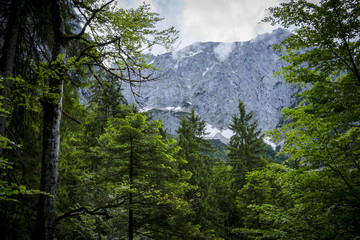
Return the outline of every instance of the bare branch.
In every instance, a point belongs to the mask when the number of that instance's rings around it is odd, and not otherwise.
[[[81,124],[81,121],[77,119],[74,117],[73,117],[64,111],[61,112],[68,118],[74,121],[79,124]]]
[[[65,218],[69,217],[73,217],[85,214],[96,215],[101,215],[106,217],[107,218],[112,218],[112,217],[107,210],[107,209],[111,208],[115,208],[125,203],[125,200],[122,201],[115,204],[106,204],[105,206],[101,206],[94,209],[90,209],[86,207],[82,207],[75,209],[69,211],[64,213],[58,214],[56,217],[56,221],[59,221]],[[116,200],[113,201],[117,201],[117,198]]]
[[[73,0],[74,4],[79,8],[78,6],[80,6],[92,12],[92,16],[91,14],[90,18],[86,19],[86,21],[80,33],[79,33],[75,35],[66,37],[66,41],[70,41],[74,39],[81,39],[85,33],[87,27],[91,24],[92,20],[96,17],[97,13],[101,12],[102,10],[115,1],[116,0],[112,0],[104,4],[104,5],[97,9],[92,9],[88,8],[85,4],[79,1],[75,0]],[[86,16],[84,15],[83,15],[84,17]]]

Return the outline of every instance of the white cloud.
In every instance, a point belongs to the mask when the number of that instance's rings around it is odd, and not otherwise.
[[[235,45],[234,41],[229,43],[219,43],[214,49],[214,53],[218,61],[224,62],[228,57],[232,51]]]
[[[194,37],[200,41],[218,41],[222,42],[237,41],[245,41],[253,38],[259,33],[266,32],[274,28],[269,24],[263,23],[259,24],[266,15],[266,9],[271,6],[277,6],[282,0],[207,0],[184,0],[186,4],[182,13],[182,28],[184,36],[190,36]]]
[[[286,0],[118,0],[120,7],[131,8],[136,8],[144,2],[151,5],[151,10],[160,14],[160,17],[165,18],[156,26],[160,29],[165,29],[173,26],[180,31],[178,44],[180,44],[177,50],[195,42],[208,41],[223,42],[246,41],[252,39],[258,34],[266,32],[270,32],[275,28],[269,24],[260,22],[267,14],[266,9],[272,6],[276,6]],[[154,49],[157,53],[163,52],[162,46],[158,49]],[[311,0],[315,2],[320,0]]]
[[[137,8],[142,5],[143,5],[144,1],[145,0],[116,0],[119,6],[123,8],[129,9],[130,8]],[[153,8],[152,0],[146,0],[145,3],[151,5],[151,10],[155,10],[154,6]]]

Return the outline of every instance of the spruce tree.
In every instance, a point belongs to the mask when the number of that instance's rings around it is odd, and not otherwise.
[[[266,165],[266,161],[262,156],[266,153],[265,144],[262,139],[264,136],[258,128],[258,121],[253,119],[253,112],[247,113],[246,114],[245,105],[240,99],[238,106],[239,115],[232,115],[232,122],[229,126],[229,129],[233,131],[234,135],[230,138],[230,142],[228,148],[228,155],[229,163],[232,167],[231,174],[233,179],[232,188],[236,191],[242,188],[245,182],[245,175],[253,170],[261,168]]]
[[[230,174],[230,193],[227,214],[228,218],[226,222],[226,226],[229,238],[237,238],[236,234],[233,232],[234,228],[243,227],[243,218],[244,216],[240,209],[236,207],[236,200],[238,196],[238,192],[245,184],[245,178],[247,173],[265,166],[266,162],[262,156],[266,152],[265,145],[262,139],[263,135],[258,127],[257,120],[253,120],[253,112],[246,113],[245,104],[239,99],[238,110],[240,115],[232,115],[232,123],[229,125],[229,129],[234,133],[230,140],[228,147],[228,163],[231,167]]]
[[[192,190],[187,193],[187,200],[192,203],[193,214],[190,216],[192,223],[202,226],[200,230],[208,237],[216,238],[213,233],[216,228],[220,226],[223,219],[219,209],[218,200],[216,189],[219,185],[214,178],[216,160],[210,157],[214,150],[211,144],[204,138],[206,134],[205,122],[201,120],[200,116],[195,114],[194,108],[191,113],[181,119],[179,128],[177,130],[179,139],[178,146],[182,148],[178,151],[178,157],[185,160],[184,168],[192,173],[192,177],[189,181],[190,184],[195,186],[196,190]]]
[[[178,240],[181,235],[194,235],[194,226],[182,221],[179,228],[178,219],[187,219],[182,217],[190,212],[190,205],[185,201],[183,196],[192,186],[186,182],[192,174],[181,169],[179,162],[173,157],[178,149],[171,140],[164,139],[160,133],[160,122],[147,120],[145,116],[138,114],[130,114],[123,118],[109,118],[107,126],[102,134],[97,138],[97,143],[91,147],[85,138],[94,138],[89,134],[82,133],[77,137],[73,135],[69,141],[75,143],[71,146],[65,146],[69,151],[67,156],[63,156],[65,161],[70,163],[75,160],[72,167],[62,165],[62,169],[78,176],[72,176],[68,173],[67,179],[61,178],[61,184],[72,181],[73,185],[60,185],[59,198],[66,198],[60,206],[63,213],[58,216],[60,229],[67,228],[60,233],[69,238],[95,239],[95,235],[111,238],[121,235],[127,235],[129,239],[148,237],[156,239],[169,239],[173,237]],[[78,217],[72,220],[67,217]],[[85,227],[92,230],[87,232]],[[76,193],[73,197],[71,193]]]

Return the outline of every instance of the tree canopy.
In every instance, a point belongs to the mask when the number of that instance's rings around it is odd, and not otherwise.
[[[285,78],[288,83],[297,85],[304,89],[298,96],[303,100],[296,108],[284,110],[285,115],[291,119],[291,123],[286,125],[280,130],[275,130],[272,136],[279,140],[285,139],[285,145],[282,151],[291,155],[290,161],[295,162],[298,169],[292,174],[298,181],[295,188],[290,187],[296,204],[294,209],[298,217],[307,210],[309,221],[305,221],[308,226],[315,226],[314,235],[304,236],[305,239],[318,238],[327,238],[337,239],[344,238],[344,231],[348,239],[359,235],[359,220],[356,216],[359,212],[359,173],[359,113],[360,109],[359,98],[360,83],[359,72],[359,51],[360,43],[358,35],[360,28],[360,5],[358,1],[324,0],[317,4],[301,0],[293,0],[270,9],[271,16],[265,20],[288,27],[295,26],[294,34],[279,45],[276,49],[285,54],[283,58],[290,64],[278,73]],[[339,209],[348,213],[340,214]]]
[[[264,136],[253,113],[248,111],[241,99],[228,127],[234,133],[228,144],[207,140],[206,124],[196,112],[196,108],[180,119],[176,135],[167,134],[164,125],[148,113],[140,113],[135,105],[130,105],[122,94],[123,85],[128,83],[136,99],[140,97],[136,89],[144,82],[157,79],[165,73],[148,62],[147,51],[158,44],[170,49],[177,37],[175,28],[159,30],[157,24],[162,18],[145,3],[134,9],[121,9],[115,0],[102,1],[88,0],[4,0],[0,6],[0,163],[0,229],[3,239],[249,239],[360,239],[360,74],[360,4],[359,0],[322,0],[318,3],[302,0],[290,0],[269,9],[270,16],[263,20],[293,30],[293,35],[274,47],[289,64],[278,71],[278,75],[301,89],[297,106],[283,110],[286,126],[271,131],[270,135],[286,157],[273,161],[275,150],[265,147]]]

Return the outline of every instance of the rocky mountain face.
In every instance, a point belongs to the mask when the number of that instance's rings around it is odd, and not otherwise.
[[[207,124],[207,129],[210,138],[218,138],[225,142],[233,135],[227,126],[231,123],[231,116],[238,113],[237,107],[239,98],[245,103],[247,111],[254,111],[254,117],[258,119],[260,128],[264,131],[274,129],[279,123],[282,116],[280,112],[282,108],[292,106],[296,100],[294,96],[298,91],[296,87],[285,85],[284,80],[273,75],[280,67],[285,66],[285,62],[279,59],[280,54],[272,49],[273,45],[279,43],[291,34],[282,28],[269,33],[260,35],[251,41],[226,43],[212,42],[195,43],[181,50],[173,52],[150,57],[151,63],[163,70],[165,74],[158,81],[143,83],[137,92],[142,96],[138,99],[144,111],[151,111],[156,119],[162,119],[163,125],[167,128],[169,133],[174,133],[178,126],[179,118],[193,109]],[[124,94],[130,103],[136,102],[129,89],[125,89]]]

